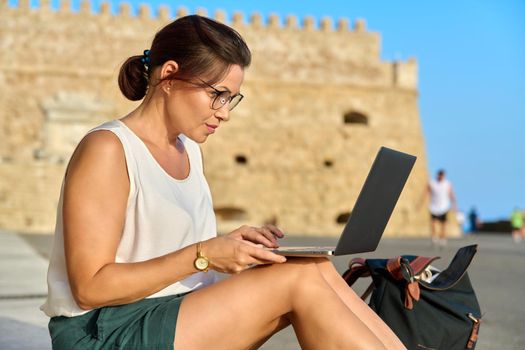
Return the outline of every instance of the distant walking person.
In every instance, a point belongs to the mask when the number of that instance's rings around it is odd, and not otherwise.
[[[469,229],[471,233],[476,232],[481,226],[481,224],[479,220],[477,211],[475,207],[472,207],[470,211],[468,216],[469,218],[470,229]]]
[[[513,211],[510,218],[512,229],[512,236],[514,240],[516,243],[520,243],[522,239],[522,238],[525,234],[524,219],[522,210],[516,207]]]
[[[456,201],[452,185],[445,177],[445,170],[439,170],[435,179],[430,180],[428,187],[428,193],[430,197],[431,230],[432,241],[433,245],[445,246],[447,241],[446,228],[447,214],[451,208],[456,208]]]

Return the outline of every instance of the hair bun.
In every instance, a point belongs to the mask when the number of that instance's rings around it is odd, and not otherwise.
[[[143,99],[146,93],[148,86],[148,82],[145,74],[144,65],[141,61],[143,57],[141,54],[136,56],[133,56],[127,59],[122,66],[119,73],[118,80],[119,87],[124,96],[131,101],[137,101]]]

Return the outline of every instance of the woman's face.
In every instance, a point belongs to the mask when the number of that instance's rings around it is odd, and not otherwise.
[[[185,82],[177,81],[172,81],[168,95],[167,110],[166,112],[173,129],[185,135],[196,142],[201,143],[205,142],[208,136],[216,132],[221,123],[229,120],[229,103],[216,110],[212,109],[212,104],[217,93],[213,88],[220,91],[229,91],[232,96],[240,92],[240,88],[244,77],[244,71],[239,65],[233,65],[224,79],[211,87],[195,87]]]

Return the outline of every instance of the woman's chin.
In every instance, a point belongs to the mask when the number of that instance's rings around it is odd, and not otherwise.
[[[209,135],[205,134],[201,134],[199,135],[188,135],[189,138],[195,142],[201,144],[205,142],[208,138]]]

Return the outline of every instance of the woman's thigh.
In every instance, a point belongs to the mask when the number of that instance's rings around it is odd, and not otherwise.
[[[310,269],[317,269],[316,265],[311,259],[296,259],[283,264],[271,265],[256,267],[192,293],[185,297],[179,311],[175,335],[175,349],[247,349],[253,347],[272,334],[288,325],[289,321],[286,315],[291,311],[292,300],[291,287],[296,283],[298,276]]]

